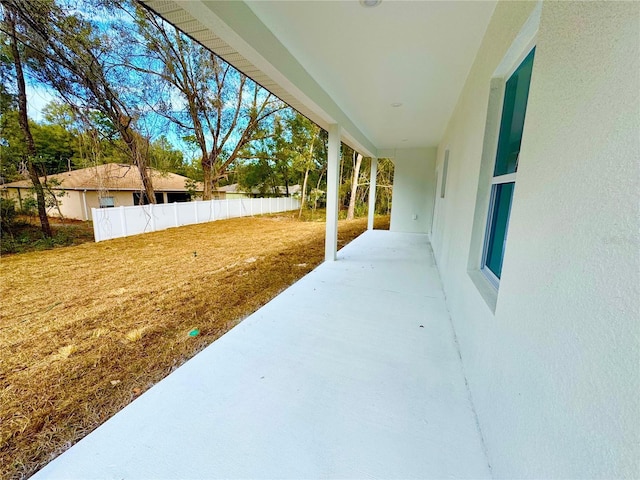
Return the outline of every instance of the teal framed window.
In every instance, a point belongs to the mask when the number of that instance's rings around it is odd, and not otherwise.
[[[519,158],[535,52],[535,47],[528,54],[506,81],[493,177],[483,254],[482,271],[497,289],[502,273],[502,269],[511,209],[515,187]]]

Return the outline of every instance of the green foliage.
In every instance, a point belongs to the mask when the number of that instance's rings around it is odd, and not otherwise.
[[[182,152],[174,148],[174,147],[165,136],[161,136],[149,145],[149,165],[152,167],[164,172],[170,172],[182,174],[188,165],[185,162]]]
[[[22,201],[21,213],[25,215],[31,216],[35,216],[37,213],[37,200],[33,197],[28,197]]]
[[[14,224],[15,220],[17,214],[14,201],[9,199],[4,198],[0,198],[0,230],[6,233],[10,233]]]
[[[185,182],[185,187],[187,191],[187,192],[191,199],[195,199],[201,196],[201,193],[198,192],[198,188],[197,183],[196,181],[190,178]]]
[[[273,194],[278,186],[303,185],[305,173],[308,177],[306,194],[308,205],[317,205],[317,201],[322,197],[321,187],[327,182],[323,177],[326,166],[326,134],[319,127],[305,117],[290,109],[288,109],[275,116],[268,135],[258,142],[253,143],[245,148],[240,157],[242,161],[237,165],[238,183],[246,189],[256,189],[263,194]],[[311,193],[313,189],[319,190],[311,199]]]
[[[22,220],[18,217],[13,226],[11,234],[3,234],[0,238],[0,254],[5,254],[24,253],[32,251],[40,251],[60,247],[75,245],[93,241],[93,231],[90,222],[82,222],[56,226],[53,236],[50,238],[43,237],[41,230],[30,221]]]

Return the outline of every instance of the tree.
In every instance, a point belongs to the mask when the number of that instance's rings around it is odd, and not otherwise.
[[[278,187],[285,186],[285,196],[291,195],[289,189],[294,173],[292,166],[294,153],[291,148],[291,133],[287,126],[293,111],[288,109],[275,115],[271,127],[271,133],[247,144],[237,156],[239,162],[235,169],[238,174],[238,181],[243,187],[252,189],[256,188],[263,194],[280,194]]]
[[[393,188],[394,164],[389,158],[379,158],[377,164],[376,197],[375,212],[381,214],[390,214]],[[368,164],[364,173],[368,175],[370,171],[370,164]],[[368,194],[368,187],[364,193]]]
[[[135,127],[140,113],[133,108],[135,92],[130,88],[119,88],[120,85],[130,86],[129,73],[114,62],[113,52],[117,51],[116,36],[111,34],[103,27],[98,28],[95,24],[70,9],[66,9],[54,0],[33,0],[26,2],[19,0],[2,0],[3,4],[12,10],[26,30],[19,41],[31,50],[32,72],[38,80],[51,86],[80,115],[86,115],[96,111],[101,112],[109,121],[128,149],[132,163],[138,167],[144,192],[150,202],[156,202],[148,167],[148,142]],[[101,8],[115,8],[109,1],[104,1]]]
[[[300,218],[306,202],[309,177],[310,172],[316,165],[316,158],[318,142],[320,139],[320,128],[312,122],[301,115],[297,114],[289,123],[292,131],[291,149],[296,153],[295,164],[297,168],[304,171],[301,195],[301,201],[299,215]]]
[[[36,146],[31,131],[28,119],[26,86],[23,65],[23,61],[19,45],[17,29],[17,16],[15,10],[9,5],[3,4],[3,14],[2,23],[3,31],[8,34],[10,47],[10,52],[15,70],[15,76],[17,87],[18,119],[24,138],[24,142],[26,146],[25,159],[29,175],[35,190],[41,229],[45,237],[52,237],[52,233],[47,216],[44,190],[39,178],[39,174],[34,163],[37,153]]]
[[[362,155],[354,151],[353,152],[353,173],[351,185],[351,190],[347,216],[347,220],[350,220],[354,218],[356,202],[357,200],[357,193],[359,178],[360,170],[363,158]]]
[[[184,35],[177,29],[146,9],[138,6],[133,13],[126,3],[123,7],[136,19],[137,31],[135,36],[130,35],[130,45],[142,44],[143,48],[137,48],[143,54],[127,64],[130,68],[146,75],[154,75],[160,78],[165,86],[166,99],[162,102],[155,102],[155,111],[167,118],[188,135],[192,135],[200,150],[204,184],[203,199],[210,199],[214,186],[227,175],[230,167],[238,158],[247,145],[268,135],[268,123],[273,114],[285,108],[285,104],[202,46]],[[175,108],[175,92],[179,97],[185,108]]]

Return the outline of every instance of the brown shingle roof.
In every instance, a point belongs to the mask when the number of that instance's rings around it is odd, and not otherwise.
[[[111,163],[101,165],[48,176],[47,178],[49,182],[53,181],[60,184],[51,188],[57,189],[76,190],[108,190],[115,191],[119,190],[132,191],[138,191],[142,189],[142,184],[137,166],[132,165]],[[159,171],[155,169],[149,168],[153,185],[155,191],[167,191],[180,192],[187,191],[186,184],[188,178],[177,174]],[[31,180],[23,180],[3,185],[3,188],[32,187]],[[203,191],[202,185],[199,181],[196,186],[196,191]],[[44,176],[39,179],[44,183]]]
[[[251,193],[256,194],[260,193],[260,189],[256,187],[252,188],[250,192],[245,189],[241,189],[238,183],[232,184],[220,187],[216,190],[217,192],[236,193]],[[289,194],[292,195],[297,193],[301,191],[301,187],[298,183],[294,185],[289,185]],[[286,194],[286,186],[279,186],[275,188],[277,188],[280,194]],[[272,193],[270,190],[266,193]]]

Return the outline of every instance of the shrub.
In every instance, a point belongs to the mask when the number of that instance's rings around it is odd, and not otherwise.
[[[4,232],[10,233],[12,228],[14,224],[17,213],[15,207],[15,202],[12,200],[4,198],[0,198],[0,229]]]
[[[35,198],[31,197],[27,198],[22,201],[22,209],[21,213],[25,215],[33,216],[36,214],[37,210],[37,202]]]

